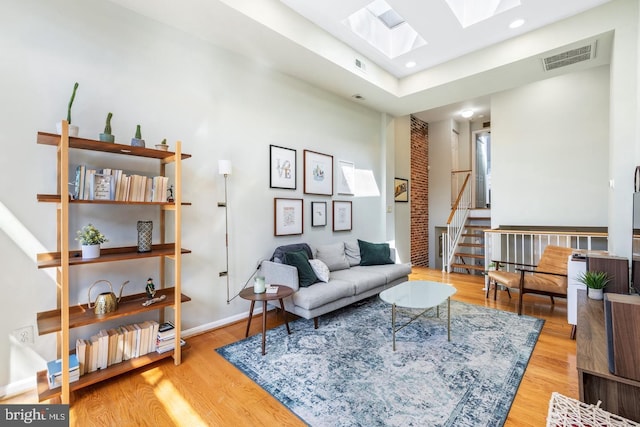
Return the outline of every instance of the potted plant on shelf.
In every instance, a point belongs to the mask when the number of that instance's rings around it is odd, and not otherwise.
[[[108,239],[94,226],[90,223],[79,230],[78,229],[76,239],[82,244],[82,258],[86,259],[97,258],[100,256],[100,244],[108,241]]]
[[[587,271],[577,276],[577,281],[587,286],[588,290],[588,296],[592,299],[599,300],[603,300],[603,290],[606,286],[611,280],[609,276],[606,272],[596,271]]]
[[[165,137],[161,142],[162,143],[158,144],[155,145],[156,149],[166,151],[168,151],[168,146],[167,142]]]
[[[138,124],[136,128],[136,130],[135,137],[131,139],[131,146],[141,147],[145,147],[145,141],[142,139],[141,134],[141,128],[139,124]]]
[[[75,82],[70,100],[68,106],[67,116],[67,120],[69,127],[69,136],[77,137],[79,130],[78,126],[71,124],[71,110],[79,84]],[[62,134],[61,123],[56,123],[56,127],[58,134]]]
[[[115,139],[114,135],[112,135],[111,122],[110,124],[111,120],[113,114],[110,111],[107,116],[105,126],[104,133],[100,133],[99,136],[99,140],[105,142],[114,143]]]

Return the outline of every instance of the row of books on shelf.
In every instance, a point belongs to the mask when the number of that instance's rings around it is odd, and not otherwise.
[[[128,202],[167,202],[168,177],[160,176],[151,177],[134,174],[128,175],[121,170],[113,169],[92,169],[84,165],[77,165],[76,170],[73,194],[75,200],[108,200]]]
[[[88,339],[77,339],[76,344],[76,353],[79,363],[79,375],[90,373],[127,360],[143,356],[149,353],[156,352],[160,353],[174,349],[175,341],[175,328],[171,322],[159,323],[152,320],[108,329],[103,329]]]

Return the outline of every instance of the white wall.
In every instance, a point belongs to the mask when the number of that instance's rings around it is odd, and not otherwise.
[[[106,112],[113,112],[112,128],[117,142],[128,144],[138,123],[149,146],[167,138],[170,144],[182,139],[184,152],[194,155],[184,163],[184,200],[194,203],[183,210],[183,245],[194,252],[183,257],[183,291],[193,299],[183,307],[183,328],[210,326],[247,312],[248,302],[238,299],[226,304],[226,281],[217,274],[225,269],[224,244],[224,210],[216,206],[223,198],[223,178],[216,172],[218,159],[231,159],[234,168],[229,180],[229,266],[232,294],[239,291],[261,260],[269,257],[276,246],[303,240],[315,244],[354,237],[372,241],[385,241],[394,231],[385,229],[386,144],[393,143],[383,132],[385,124],[382,115],[128,11],[104,1],[42,0],[0,1],[0,76],[0,88],[4,102],[0,103],[0,143],[5,154],[0,157],[0,174],[5,184],[0,201],[0,247],[2,267],[0,298],[5,302],[0,323],[0,386],[29,378],[55,355],[54,336],[37,337],[34,346],[20,345],[10,340],[11,330],[36,323],[36,312],[55,308],[54,272],[35,269],[35,253],[55,249],[55,205],[37,204],[35,193],[55,193],[55,148],[35,144],[37,131],[54,131],[55,122],[63,118],[74,81],[80,82],[72,117],[82,137],[95,138],[103,129]],[[332,233],[330,220],[325,228],[310,228],[310,200],[326,201],[331,219],[331,197],[303,196],[303,148],[354,161],[356,168],[371,172],[381,195],[368,197],[336,196],[332,199],[353,201],[353,232]],[[90,220],[106,232],[112,245],[136,244],[135,220],[158,216],[154,208],[74,206],[70,226],[72,232]],[[87,288],[97,279],[108,279],[118,287],[125,280],[132,280],[124,294],[142,292],[147,277],[157,277],[157,260],[137,263],[130,261],[77,268],[72,271],[72,297],[85,304]],[[269,189],[269,143],[297,149],[297,191]],[[273,197],[305,198],[304,235],[289,237],[273,237]],[[87,155],[75,158],[76,162],[146,171],[149,163]],[[78,331],[88,337],[91,330]]]
[[[555,77],[492,96],[492,227],[503,225],[596,226],[607,226],[609,134],[609,67],[601,67],[591,70]]]

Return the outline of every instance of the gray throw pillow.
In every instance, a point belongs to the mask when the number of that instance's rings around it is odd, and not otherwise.
[[[361,261],[360,250],[357,240],[353,239],[355,240],[344,241],[345,250],[345,254],[350,266],[354,266],[359,265]]]
[[[343,241],[338,243],[319,246],[316,249],[316,258],[321,260],[327,265],[330,271],[334,271],[346,269],[350,267],[349,263],[346,258]]]

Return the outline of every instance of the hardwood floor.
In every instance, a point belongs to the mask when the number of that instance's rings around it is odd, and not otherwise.
[[[71,409],[71,426],[83,426],[301,426],[306,425],[270,395],[216,353],[213,349],[244,338],[246,322],[242,321],[188,339],[190,348],[183,353],[183,364],[174,367],[171,358],[156,364],[81,390],[74,394]],[[527,294],[523,313],[542,318],[546,321],[505,424],[507,426],[544,426],[551,394],[554,390],[574,399],[578,397],[575,342],[569,338],[571,328],[566,321],[566,301],[557,299],[553,307],[548,298]],[[509,299],[506,292],[499,291],[495,302],[492,295],[486,300],[482,288],[484,283],[481,277],[442,273],[436,270],[414,267],[410,280],[428,280],[452,283],[457,289],[455,300],[516,312],[517,292]],[[36,403],[35,393],[27,393],[2,402],[7,403]],[[268,316],[268,328],[282,324],[282,316],[272,311]],[[251,333],[259,333],[261,326],[259,319],[254,319]]]

